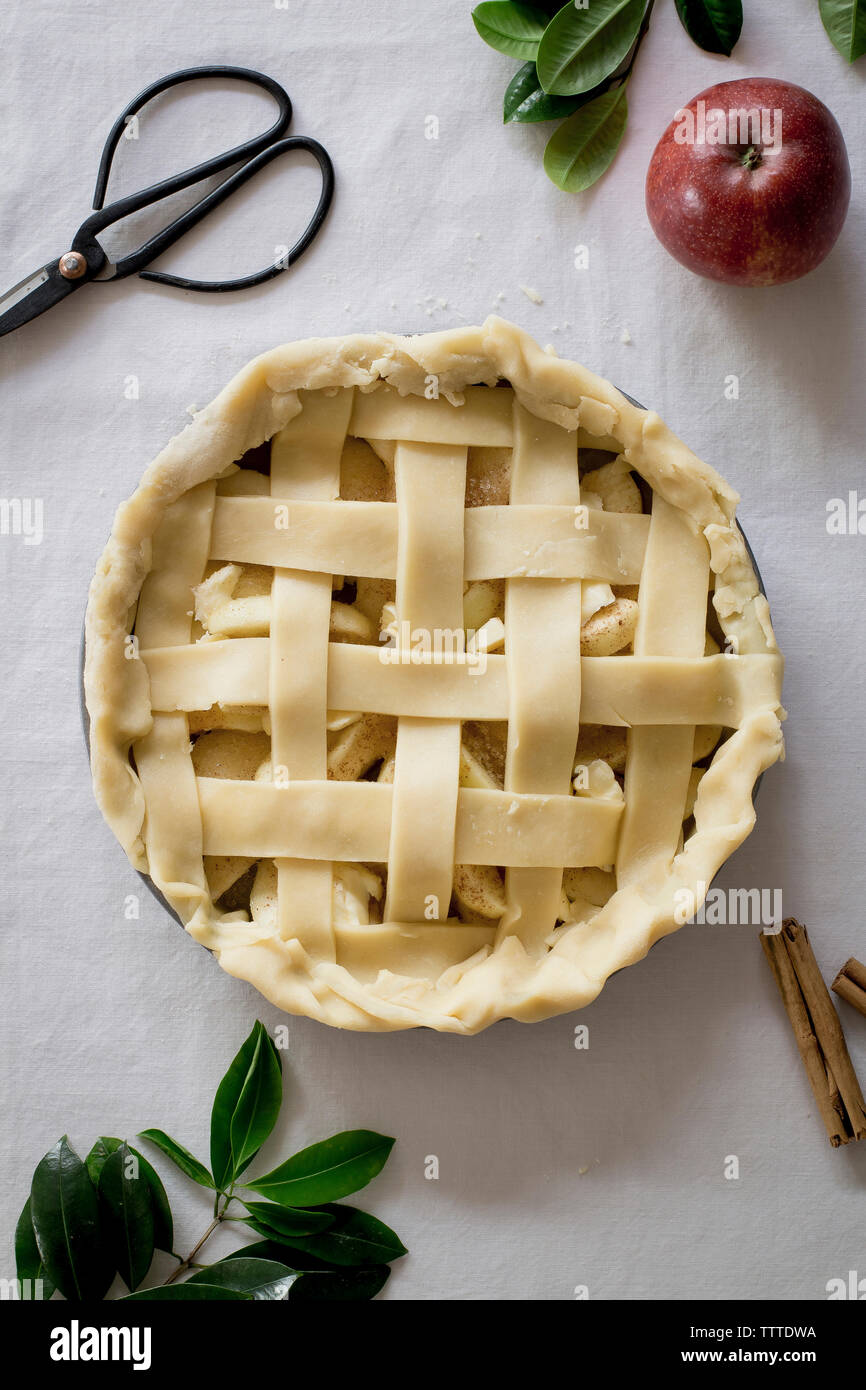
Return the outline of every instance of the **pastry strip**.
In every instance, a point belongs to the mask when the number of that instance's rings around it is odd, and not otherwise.
[[[469,386],[461,392],[461,405],[452,405],[443,395],[435,399],[401,394],[391,386],[383,385],[368,393],[356,392],[349,428],[350,435],[363,438],[461,446],[510,446],[512,442],[512,412],[514,396],[509,387],[493,391],[484,385]],[[429,384],[435,388],[435,378]]]
[[[582,723],[629,727],[632,723],[740,726],[751,712],[774,708],[783,664],[779,655],[694,658],[648,657],[585,657],[581,659]],[[432,664],[411,651],[405,659],[383,664],[385,652],[374,647],[331,643],[329,656],[328,703],[331,709],[357,709],[396,716],[411,708],[417,716],[501,721],[508,717],[508,681],[505,656],[487,655],[484,669],[468,660]],[[141,652],[150,677],[154,710],[206,710],[213,705],[268,705],[268,638],[243,638]]]
[[[191,756],[188,720],[184,712],[156,712],[150,731],[133,745],[133,752],[147,807],[145,837],[150,875],[170,894],[185,925],[200,907],[208,907],[210,897],[203,865],[201,817]],[[216,483],[210,481],[190,490],[169,507],[153,537],[152,566],[141,588],[135,627],[139,647],[154,644],[165,650],[190,650],[193,603],[192,588],[202,580],[209,550]]]
[[[412,921],[447,919],[453,883],[455,823],[459,777],[461,729],[459,718],[417,718],[407,713],[398,720],[385,920]],[[399,528],[396,603],[399,653],[403,630],[429,637],[432,652],[463,631],[463,528],[467,449],[435,444],[398,443],[395,455],[395,479]]]
[[[381,863],[388,859],[394,787],[387,783],[292,781],[283,789],[264,782],[231,781],[219,778],[197,778],[206,855],[250,854],[256,857],[299,858]],[[454,848],[458,863],[526,866],[545,863],[584,866],[613,862],[623,804],[572,796],[552,796],[463,788],[458,791]]]
[[[289,780],[327,778],[327,733],[328,640],[332,587],[331,573],[308,574],[300,570],[277,568],[272,583],[269,652],[269,695],[272,771],[278,790]],[[352,389],[346,389],[329,398],[314,392],[301,393],[302,411],[271,442],[271,498],[330,502],[339,495],[341,455],[352,402]],[[278,929],[282,940],[298,939],[305,948],[323,960],[336,958],[332,921],[332,869],[330,863],[276,859]]]
[[[554,502],[468,508],[465,516],[467,580],[520,577],[593,579],[618,584],[638,584],[643,566],[650,519],[642,514],[613,513]],[[574,445],[576,437],[563,430],[562,434]]]
[[[465,576],[466,581],[527,576],[546,578],[585,578],[620,584],[639,583],[650,520],[648,516],[610,513],[571,506],[530,504],[523,506],[470,507],[465,514]],[[268,497],[217,497],[210,557],[221,561],[269,565],[376,578],[397,577],[397,508],[394,503],[355,501],[324,502],[309,500],[276,503]]]
[[[522,578],[507,581],[505,618],[509,703],[505,775],[505,791],[569,794],[580,720],[581,682],[580,634],[581,618],[581,582]],[[531,415],[517,403],[514,412],[511,499],[517,506],[532,502],[565,505],[576,508],[580,501],[576,434]],[[506,911],[500,923],[497,940],[516,934],[530,954],[541,954],[545,939],[555,927],[561,898],[562,868],[508,868],[506,874]],[[559,865],[572,863],[567,856]]]
[[[623,658],[626,662],[664,653],[669,658],[698,658],[704,651],[706,636],[706,613],[709,577],[709,548],[689,517],[655,493],[644,571],[639,592],[639,616],[634,642],[635,658]],[[657,860],[668,870],[679,847],[692,761],[694,727],[678,721],[676,726],[643,724],[629,731],[624,790],[626,803],[617,863],[618,888],[635,881]],[[735,666],[739,658],[724,657],[714,659]]]

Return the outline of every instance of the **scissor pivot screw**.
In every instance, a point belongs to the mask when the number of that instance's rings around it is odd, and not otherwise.
[[[79,279],[87,271],[87,263],[85,257],[79,253],[71,251],[63,254],[59,260],[58,266],[61,276],[69,280]]]

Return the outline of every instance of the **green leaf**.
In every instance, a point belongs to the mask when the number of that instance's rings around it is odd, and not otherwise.
[[[243,1224],[262,1238],[262,1241],[253,1243],[258,1244],[266,1243],[281,1247],[281,1255],[285,1255],[288,1238],[279,1234],[274,1228],[254,1217],[250,1216],[243,1219]]]
[[[247,1167],[273,1129],[282,1103],[281,1065],[277,1051],[261,1022],[256,1022],[250,1034],[233,1060],[216,1093],[211,1116],[211,1165],[218,1190],[225,1190]]]
[[[147,1181],[151,1191],[155,1248],[171,1253],[173,1248],[173,1218],[167,1194],[159,1175],[146,1158],[134,1146],[127,1146],[138,1161],[141,1173]],[[117,1150],[124,1141],[114,1137],[100,1136],[94,1144],[86,1158],[85,1163],[94,1186],[98,1187],[100,1173],[109,1155]]]
[[[333,1225],[335,1218],[328,1212],[315,1210],[307,1211],[290,1208],[271,1203],[253,1201],[242,1203],[257,1223],[252,1228],[259,1232],[266,1230],[277,1239],[317,1234]]]
[[[133,1294],[126,1295],[120,1301],[251,1301],[254,1297],[251,1293],[235,1290],[218,1285],[187,1281],[187,1282],[141,1290]]]
[[[472,11],[472,19],[481,38],[490,46],[498,51],[520,59],[534,59],[542,36],[545,30],[545,25],[536,8],[527,4],[515,3],[511,0],[486,0]]]
[[[390,1273],[388,1265],[377,1266],[335,1267],[303,1251],[292,1251],[291,1262],[300,1275],[290,1291],[289,1299],[297,1298],[319,1301],[355,1301],[372,1299],[382,1288]],[[225,1257],[225,1262],[246,1258],[256,1258],[283,1261],[287,1256],[285,1247],[266,1240],[241,1248]]]
[[[561,118],[570,114],[587,100],[589,96],[564,97],[551,95],[544,92],[539,82],[535,64],[527,61],[517,72],[506,89],[503,107],[503,122],[535,123]]]
[[[118,1271],[132,1293],[142,1281],[150,1268],[154,1251],[154,1222],[151,1190],[138,1159],[123,1142],[119,1147],[107,1156],[101,1167],[98,1182],[98,1192],[108,1214],[107,1225],[112,1236],[115,1262]]]
[[[349,1206],[334,1204],[326,1209],[333,1216],[334,1224],[324,1233],[291,1240],[292,1248],[302,1250],[334,1265],[347,1266],[374,1264],[386,1264],[406,1254],[407,1249],[389,1227],[368,1213]]]
[[[214,1182],[208,1170],[185,1148],[167,1135],[164,1131],[155,1128],[141,1131],[139,1137],[148,1140],[155,1145],[186,1175],[203,1187],[214,1190]]]
[[[274,1261],[279,1263],[285,1261],[286,1255],[286,1244],[267,1238],[238,1248],[224,1257],[221,1263],[242,1258],[255,1258]],[[297,1267],[303,1269],[312,1268],[319,1269],[322,1263],[299,1252],[301,1262]]]
[[[318,1268],[323,1264],[328,1268],[332,1267],[330,1261],[320,1261],[317,1257],[300,1250],[297,1244],[298,1237],[280,1231],[276,1226],[252,1216],[244,1218],[244,1224],[263,1239],[255,1245],[267,1245],[272,1248],[270,1258],[274,1258],[274,1251],[279,1250],[279,1258],[286,1258],[287,1252],[291,1253],[294,1265],[301,1261],[304,1270]]]
[[[281,1065],[277,1051],[263,1026],[259,1025],[261,1029],[260,1041],[235,1109],[231,1124],[231,1143],[235,1176],[240,1175],[246,1169],[274,1128],[282,1103],[282,1084]]]
[[[683,27],[696,44],[705,51],[729,56],[740,36],[743,22],[742,0],[676,0],[676,7]]]
[[[631,48],[639,32],[646,7],[646,0],[594,0],[586,9],[578,9],[569,3],[555,15],[546,28],[537,53],[537,72],[542,87],[548,94],[571,95],[589,92],[616,70]]]
[[[118,1149],[123,1141],[117,1138],[100,1136],[95,1142],[84,1161],[93,1186],[97,1188],[102,1169],[109,1155]]]
[[[370,1300],[379,1293],[390,1275],[390,1269],[386,1264],[331,1272],[301,1274],[290,1289],[289,1300],[298,1299],[310,1301],[351,1301]]]
[[[15,1233],[15,1245],[16,1275],[19,1281],[28,1280],[32,1281],[41,1276],[42,1264],[32,1224],[30,1197],[28,1197],[17,1223]]]
[[[41,1160],[34,1173],[31,1189],[31,1216],[38,1250],[49,1278],[66,1298],[72,1300],[101,1299],[111,1285],[115,1270],[101,1221],[97,1195],[85,1165],[64,1136]]]
[[[282,1261],[274,1261],[245,1256],[230,1261],[220,1262],[196,1272],[186,1283],[185,1287],[198,1284],[219,1287],[249,1294],[254,1300],[284,1301],[298,1276],[296,1272]]]
[[[819,6],[821,18],[826,31],[834,45],[847,62],[852,63],[866,53],[866,0],[820,0]]]
[[[256,1022],[251,1032],[232,1061],[216,1092],[211,1113],[210,1154],[212,1172],[217,1189],[223,1190],[230,1184],[233,1172],[233,1162],[231,1142],[231,1125],[236,1106],[254,1058],[260,1051],[261,1024]]]
[[[141,1174],[147,1182],[151,1192],[155,1248],[172,1254],[173,1248],[173,1218],[167,1193],[159,1175],[146,1158],[134,1146],[129,1146],[130,1151],[139,1161]]]
[[[581,192],[596,182],[612,163],[624,133],[628,112],[625,84],[599,96],[564,121],[551,136],[544,153],[544,169],[557,186],[568,192]]]
[[[337,1200],[365,1186],[383,1169],[395,1140],[367,1130],[355,1130],[340,1133],[325,1141],[311,1146],[295,1155],[275,1169],[246,1186],[259,1194],[286,1207],[317,1206]]]
[[[17,1279],[23,1284],[26,1280],[32,1287],[37,1281],[42,1280],[41,1296],[43,1300],[50,1299],[56,1287],[47,1276],[38,1248],[32,1222],[30,1197],[28,1197],[16,1227],[14,1243]]]

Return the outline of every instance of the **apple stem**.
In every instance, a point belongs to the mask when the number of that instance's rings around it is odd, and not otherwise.
[[[762,152],[758,146],[751,145],[742,157],[742,164],[748,169],[753,170],[759,167],[762,161]]]

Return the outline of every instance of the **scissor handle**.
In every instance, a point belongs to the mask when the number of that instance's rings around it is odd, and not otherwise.
[[[269,145],[288,129],[292,116],[292,104],[284,88],[272,78],[255,70],[225,65],[206,65],[183,69],[160,78],[148,86],[131,101],[117,119],[107,139],[101,156],[92,206],[95,211],[102,210],[114,154],[132,116],[136,115],[148,102],[168,89],[186,82],[217,77],[229,77],[260,87],[274,97],[279,107],[279,115],[273,126],[265,132],[222,154],[132,196],[133,200],[143,199],[116,216],[116,220],[219,172],[244,159],[252,157]],[[117,209],[131,201],[125,198],[112,206]]]
[[[111,280],[124,278],[137,272],[144,278],[189,289],[216,292],[247,288],[280,273],[296,260],[317,233],[327,213],[333,194],[334,181],[333,166],[323,146],[304,136],[274,142],[289,127],[293,107],[286,91],[273,79],[252,69],[221,65],[188,68],[163,77],[143,90],[121,113],[110,132],[101,157],[94,197],[94,211],[77,231],[71,249],[89,257],[98,247],[95,236],[107,226],[208,178],[241,161],[248,161],[207,196],[147,241],[143,246],[114,264]],[[322,174],[322,192],[312,220],[289,254],[262,271],[229,282],[197,281],[160,272],[143,272],[143,267],[153,260],[274,157],[297,147],[314,154]],[[263,88],[275,98],[279,107],[279,117],[267,131],[213,158],[129,196],[102,207],[113,157],[129,120],[152,98],[182,82],[215,77],[235,78]]]
[[[228,281],[202,281],[158,271],[139,270],[139,278],[181,288],[203,292],[229,292],[254,286],[280,274],[297,260],[317,234],[328,212],[334,191],[334,170],[329,155],[322,145],[310,137],[297,136],[287,138],[260,153],[162,232],[153,237],[140,251],[126,259],[132,263],[129,272],[153,259],[274,158],[295,149],[301,149],[311,153],[318,163],[322,177],[321,190],[317,206],[309,223],[294,245],[276,262],[260,271]]]

